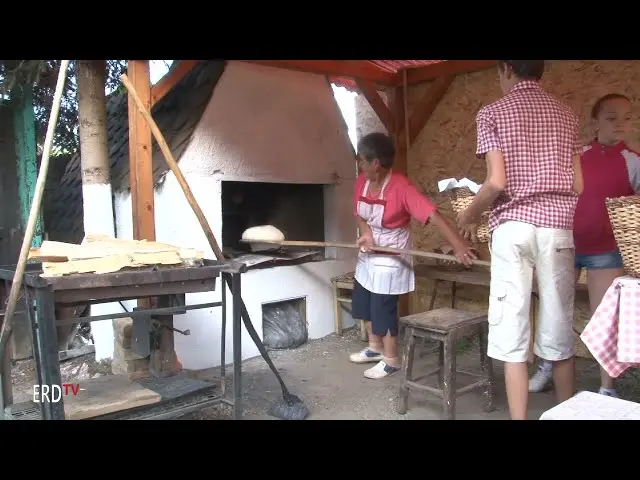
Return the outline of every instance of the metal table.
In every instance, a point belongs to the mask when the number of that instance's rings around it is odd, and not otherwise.
[[[42,269],[41,264],[29,264],[25,272],[20,300],[30,320],[32,329],[34,360],[36,365],[37,381],[42,385],[61,385],[61,379],[56,326],[119,318],[155,315],[172,315],[196,309],[222,307],[221,390],[219,395],[207,395],[203,401],[189,408],[182,402],[176,409],[182,414],[221,402],[234,406],[234,419],[242,418],[241,389],[241,314],[242,310],[241,287],[241,274],[246,271],[246,265],[233,262],[224,262],[205,260],[203,266],[187,267],[151,267],[105,274],[80,274],[49,278],[41,278]],[[70,306],[80,304],[94,304],[133,300],[143,298],[156,298],[164,300],[163,305],[174,305],[161,308],[137,309],[131,312],[67,319],[56,319],[55,304]],[[227,281],[233,293],[232,312],[233,359],[233,401],[225,399],[225,373],[226,295]],[[215,291],[217,277],[222,279],[222,301],[193,305],[178,304],[176,296],[192,293]],[[8,347],[2,363],[1,405],[0,416],[13,404],[12,391],[10,353]],[[65,419],[63,399],[53,403],[44,398],[40,407],[41,419],[61,420]],[[5,282],[5,296],[9,293],[16,266],[0,266],[0,279]],[[166,418],[171,415],[165,410],[155,415],[141,415],[141,409],[152,409],[154,405],[135,410],[134,418]]]

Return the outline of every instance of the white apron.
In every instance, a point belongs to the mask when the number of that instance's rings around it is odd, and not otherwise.
[[[377,294],[385,294],[398,295],[407,293],[415,289],[415,277],[413,267],[413,259],[411,255],[402,255],[378,253],[369,253],[359,252],[355,273],[355,279],[366,289]],[[382,227],[382,221],[386,204],[384,197],[384,192],[391,177],[391,171],[383,184],[378,200],[371,200],[366,198],[370,183],[368,179],[358,203],[358,214],[370,227],[373,233],[374,245],[394,248],[407,249],[411,248],[411,234],[410,227],[390,229]]]

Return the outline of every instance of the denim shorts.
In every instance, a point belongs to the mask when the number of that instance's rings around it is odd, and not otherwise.
[[[575,268],[580,270],[584,268],[588,270],[597,269],[606,269],[623,268],[623,261],[619,250],[609,252],[602,254],[575,254]]]

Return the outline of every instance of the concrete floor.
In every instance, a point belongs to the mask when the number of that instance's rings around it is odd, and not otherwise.
[[[323,339],[312,341],[294,350],[269,352],[291,392],[303,400],[310,411],[309,420],[435,420],[441,418],[442,408],[441,400],[429,395],[411,394],[409,402],[409,412],[405,415],[396,414],[396,407],[400,372],[381,380],[364,379],[363,372],[371,365],[356,365],[348,361],[349,354],[364,347],[356,330],[349,330],[341,337],[331,335]],[[261,357],[246,360],[242,365],[245,419],[275,419],[267,414],[270,406],[282,398],[277,380]],[[508,419],[502,364],[494,361],[496,375],[495,402],[496,410],[490,413],[483,412],[484,399],[481,391],[470,392],[457,400],[456,419],[481,420]],[[71,382],[110,374],[110,365],[96,364],[92,354],[61,363],[63,382]],[[30,399],[35,377],[32,361],[23,361],[13,367],[14,396],[18,402]],[[577,359],[577,389],[596,391],[599,385],[599,369],[594,360]],[[458,369],[480,373],[477,342],[463,340],[458,346]],[[640,403],[640,369],[628,370],[618,382],[618,390],[622,398]],[[555,405],[554,393],[549,392],[530,395],[530,419],[538,419],[542,413]],[[178,419],[218,420],[231,419],[231,407],[220,405],[186,415]],[[417,374],[436,362],[437,352],[417,360],[414,370]],[[196,378],[211,379],[218,377],[218,368],[189,373]],[[227,370],[228,393],[232,391],[232,367]],[[460,382],[464,384],[468,377],[461,377]]]
[[[290,391],[300,397],[310,410],[309,420],[441,420],[442,404],[438,398],[429,395],[411,394],[409,402],[409,410],[406,415],[396,414],[396,407],[398,388],[401,377],[399,373],[381,380],[364,379],[363,371],[371,365],[356,365],[348,361],[349,354],[364,347],[356,330],[349,330],[341,338],[333,335],[317,341],[313,341],[295,350],[270,352]],[[281,398],[279,385],[261,357],[243,362],[243,378],[245,419],[274,419],[267,414],[269,406]],[[505,395],[502,362],[493,362],[496,374],[495,411],[488,413],[483,412],[484,399],[481,391],[471,392],[457,399],[456,420],[492,420],[509,418]],[[599,385],[599,369],[594,361],[579,359],[577,363],[577,389],[596,391]],[[458,369],[480,373],[477,343],[473,341],[459,346]],[[640,402],[640,374],[635,370],[624,376],[619,383],[619,389],[624,399]],[[554,392],[531,394],[529,410],[531,419],[538,419],[542,413],[555,405]],[[225,419],[231,416],[231,407],[219,406],[182,417],[182,419]],[[432,353],[417,361],[414,372],[418,372],[437,362],[437,353]],[[197,372],[197,378],[214,378],[217,374],[217,369]],[[227,371],[228,383],[230,389],[232,371]],[[466,377],[461,377],[460,382],[466,385]]]

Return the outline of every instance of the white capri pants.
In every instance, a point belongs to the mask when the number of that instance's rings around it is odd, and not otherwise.
[[[490,243],[491,249],[491,278],[488,317],[489,329],[487,354],[492,358],[506,362],[524,362],[528,360],[530,344],[530,307],[534,266],[538,283],[539,305],[535,334],[534,354],[545,360],[557,362],[574,356],[573,327],[575,287],[574,261],[575,253],[572,231],[537,227],[531,224],[515,221],[506,221],[493,231]]]

